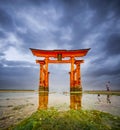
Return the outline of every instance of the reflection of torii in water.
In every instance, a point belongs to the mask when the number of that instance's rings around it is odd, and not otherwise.
[[[70,93],[70,109],[78,110],[81,109],[82,101],[82,94],[80,93]]]
[[[47,109],[48,107],[48,99],[49,93],[47,92],[39,92],[39,93],[38,97],[39,95],[38,100],[39,102],[38,109]]]
[[[81,109],[82,94],[80,93],[70,93],[70,109],[76,109],[74,110]],[[38,110],[41,109],[47,109],[48,107],[49,101],[48,103],[49,97],[49,93],[47,92],[42,91],[44,92],[39,92],[38,99]]]

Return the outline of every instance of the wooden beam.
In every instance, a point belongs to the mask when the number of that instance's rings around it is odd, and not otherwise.
[[[61,56],[62,54],[62,58],[66,57],[70,57],[72,55],[75,57],[82,57],[86,55],[90,49],[91,48],[85,49],[71,50],[44,50],[34,49],[30,48],[30,49],[32,52],[34,56],[41,57],[48,57],[46,56],[57,58],[59,53]]]
[[[71,63],[71,59],[69,60],[60,60],[62,61],[54,60],[48,60],[48,63],[58,63],[56,64],[61,63]],[[84,60],[75,60],[74,63],[76,64],[79,63],[77,64],[84,63]],[[36,60],[36,63],[43,64],[45,64],[45,60]]]

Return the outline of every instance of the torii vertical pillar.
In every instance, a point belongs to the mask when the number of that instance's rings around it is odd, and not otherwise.
[[[43,64],[40,64],[40,79],[39,79],[39,88],[40,86],[44,86],[44,83],[43,82],[44,82]],[[40,89],[40,88],[39,89]]]
[[[74,90],[74,57],[71,57],[71,66],[70,79],[70,91]]]
[[[81,63],[85,63],[84,62],[83,60],[74,60],[74,58],[71,58],[71,72],[69,72],[70,76],[70,91],[82,91],[81,77],[80,66]],[[76,64],[76,68],[74,70],[74,67]]]
[[[39,91],[49,91],[49,78],[48,65],[48,58],[46,58],[45,61],[38,61],[38,60],[35,62],[40,64],[40,73],[39,71],[40,75],[39,78],[40,76],[39,81]]]
[[[49,58],[47,56],[45,59],[45,84],[44,88],[45,86],[44,90],[47,91],[48,91],[48,86],[49,82],[48,84],[49,80],[48,74],[49,76],[48,67],[48,62]]]

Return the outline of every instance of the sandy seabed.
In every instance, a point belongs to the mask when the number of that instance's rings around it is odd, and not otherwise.
[[[5,129],[11,126],[11,125],[15,125],[31,115],[31,114],[37,110],[40,104],[38,103],[40,103],[39,99],[45,103],[45,101],[43,97],[44,96],[46,97],[46,95],[39,95],[38,92],[0,92],[0,129]],[[101,95],[99,101],[97,94],[83,94],[82,96],[76,95],[73,99],[70,94],[52,93],[50,93],[49,96],[47,104],[46,104],[48,108],[53,107],[63,111],[66,110],[70,109],[70,107],[71,105],[78,106],[76,105],[81,106],[82,109],[95,110],[93,109],[97,110],[107,112],[117,116],[120,116],[120,96],[110,95],[109,97],[110,99],[110,103],[108,103],[107,98],[108,96],[106,95]],[[79,97],[79,101],[78,99]]]
[[[0,99],[0,129],[4,129],[10,127],[8,126],[14,125],[28,117],[34,112],[37,110],[38,106],[38,99],[35,97],[20,97],[16,98],[12,98]]]

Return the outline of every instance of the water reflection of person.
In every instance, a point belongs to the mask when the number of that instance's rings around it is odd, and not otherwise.
[[[111,95],[107,94],[107,103],[111,103],[110,96]]]
[[[47,109],[48,107],[48,92],[39,92],[39,95],[38,102],[39,100],[38,109]]]
[[[80,93],[70,93],[70,109],[72,109],[76,110],[81,109],[81,104],[82,94]]]
[[[99,102],[101,102],[100,95],[99,93],[97,97]]]

